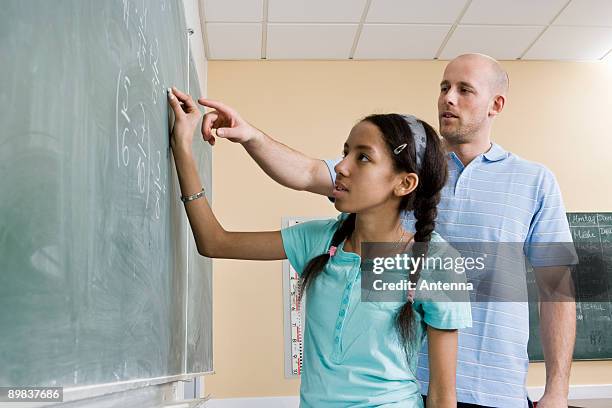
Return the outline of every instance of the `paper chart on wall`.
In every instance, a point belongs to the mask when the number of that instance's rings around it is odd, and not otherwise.
[[[297,273],[290,264],[288,260],[283,260],[283,296],[284,318],[284,344],[285,378],[292,378],[299,377],[302,369],[303,345],[303,336],[305,325],[305,311],[306,297],[300,302],[298,302],[299,285],[299,277]],[[302,222],[330,218],[328,217],[283,217],[282,222],[282,228],[286,228]]]

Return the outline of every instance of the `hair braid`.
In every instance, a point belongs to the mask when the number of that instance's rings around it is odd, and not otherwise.
[[[437,206],[440,200],[440,192],[447,180],[447,166],[446,159],[441,152],[437,135],[433,129],[422,122],[427,134],[427,145],[422,167],[419,173],[419,184],[416,190],[413,205],[413,213],[416,220],[415,227],[414,243],[412,249],[413,257],[426,257],[429,249],[429,243],[435,227],[435,222],[437,215]],[[406,302],[399,310],[396,317],[396,325],[406,354],[410,355],[415,350],[410,350],[409,346],[414,337],[415,331],[412,323],[414,311],[411,302]],[[414,272],[409,274],[409,281],[416,285],[419,281],[422,264],[421,262]]]

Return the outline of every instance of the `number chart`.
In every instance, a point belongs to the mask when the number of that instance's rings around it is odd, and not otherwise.
[[[303,337],[305,325],[305,310],[306,298],[305,294],[301,302],[298,302],[299,286],[299,277],[297,273],[290,264],[288,260],[283,260],[283,295],[284,317],[284,332],[285,378],[294,378],[300,375],[302,368],[303,344]],[[302,222],[330,218],[328,217],[283,217],[282,222],[282,228],[286,228]]]

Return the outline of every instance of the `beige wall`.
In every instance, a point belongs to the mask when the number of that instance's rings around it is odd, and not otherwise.
[[[208,94],[210,98],[224,101],[238,110],[247,120],[282,142],[314,157],[331,158],[338,156],[348,132],[358,119],[372,112],[410,112],[437,126],[436,103],[439,83],[445,63],[432,61],[414,62],[258,62],[208,62]],[[511,79],[511,91],[507,106],[494,128],[493,138],[504,147],[526,158],[544,163],[557,175],[568,211],[612,211],[612,193],[607,176],[612,173],[612,140],[609,127],[612,109],[612,65],[583,63],[504,62]],[[206,389],[216,398],[256,396],[298,395],[300,381],[284,379],[283,356],[283,325],[281,262],[257,262],[214,260],[214,375],[206,377]],[[260,171],[241,146],[222,140],[213,148],[214,209],[223,226],[230,230],[262,230],[279,228],[281,217],[286,215],[333,216],[336,211],[326,199],[306,193],[291,191],[276,184]],[[574,364],[571,384],[591,384],[612,383],[612,362],[580,362]],[[542,364],[532,364],[528,381],[529,386],[545,384]]]

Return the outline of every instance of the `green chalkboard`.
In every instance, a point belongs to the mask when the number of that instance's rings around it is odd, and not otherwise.
[[[612,296],[612,213],[568,213],[567,215],[573,239],[579,259],[579,263],[573,273],[576,291],[576,304],[577,328],[576,343],[573,356],[575,360],[593,360],[612,359]],[[530,338],[528,348],[529,357],[531,361],[543,361],[543,355],[540,339],[539,326],[538,303],[533,301],[537,290],[532,273],[528,273],[528,277],[530,297]]]
[[[174,0],[3,0],[0,21],[0,269],[0,386],[53,385],[75,387],[212,371],[211,262],[196,255],[180,201],[169,146],[169,111],[164,89],[173,85],[186,90],[189,76],[191,94],[200,94],[196,70],[188,62],[188,37],[182,2]],[[200,142],[195,149],[209,200],[211,188],[211,151]]]

